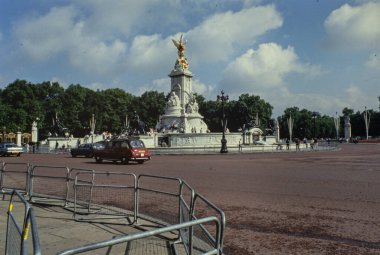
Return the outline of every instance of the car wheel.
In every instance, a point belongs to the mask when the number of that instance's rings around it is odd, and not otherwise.
[[[101,158],[97,156],[96,155],[95,159],[97,163],[101,163],[102,162],[102,158]]]
[[[128,164],[129,160],[127,157],[123,157],[121,161],[122,161],[123,164]]]
[[[93,157],[93,154],[91,153],[89,154],[87,154],[86,157],[91,158]]]
[[[137,161],[138,164],[143,164],[145,162],[142,160]]]

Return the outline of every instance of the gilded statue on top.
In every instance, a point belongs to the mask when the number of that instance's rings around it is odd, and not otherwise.
[[[175,65],[175,68],[179,67],[184,70],[187,70],[189,65],[188,64],[187,60],[185,57],[185,55],[186,41],[183,40],[183,36],[182,34],[179,41],[172,39],[172,40],[174,44],[178,50],[178,58]]]

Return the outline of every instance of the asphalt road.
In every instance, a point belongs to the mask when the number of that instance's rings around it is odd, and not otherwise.
[[[11,162],[26,162],[38,165],[55,165],[98,170],[132,172],[138,175],[142,173],[183,178],[196,190],[225,211],[227,219],[227,227],[225,235],[224,252],[232,255],[249,254],[380,254],[380,145],[356,145],[350,144],[341,146],[338,151],[328,152],[291,152],[244,154],[164,156],[155,156],[148,162],[142,165],[133,164],[127,165],[108,163],[96,164],[94,159],[82,158],[72,158],[67,154],[25,154],[20,157],[3,157],[0,161]]]

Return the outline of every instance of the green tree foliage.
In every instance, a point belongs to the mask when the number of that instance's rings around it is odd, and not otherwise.
[[[41,119],[38,122],[40,133],[42,137],[48,133],[50,129],[53,124],[53,119],[58,115],[60,116],[63,108],[62,105],[65,90],[60,86],[58,82],[50,83],[52,82],[43,82],[35,85],[35,96],[40,104],[40,109],[31,116],[32,118],[29,123],[31,123],[37,118]]]
[[[147,128],[155,128],[160,115],[164,114],[166,103],[165,94],[162,92],[160,93],[156,91],[146,91],[141,96],[134,98],[133,102],[133,106],[131,107],[132,113],[130,110],[129,113],[133,117],[132,112],[136,112],[139,116],[141,121],[145,123]]]
[[[354,112],[354,110],[352,109],[344,108],[342,112],[343,116],[341,122],[341,127],[343,131],[344,129],[344,116],[348,116],[350,118],[351,128],[351,133],[352,137],[358,137],[365,138],[366,136],[366,132],[364,116],[364,111],[360,111]],[[376,137],[380,136],[380,112],[376,112],[375,110],[369,108],[368,112],[370,117],[369,132],[369,136]]]
[[[90,132],[90,121],[93,113],[96,120],[96,132],[108,131],[114,133],[118,133],[124,129],[126,114],[132,123],[135,112],[139,115],[141,121],[145,122],[147,129],[155,127],[160,115],[164,114],[166,103],[165,94],[154,91],[148,91],[140,96],[134,96],[124,90],[116,88],[96,91],[83,87],[78,84],[73,84],[65,89],[57,82],[44,82],[36,84],[32,84],[24,80],[16,80],[0,91],[0,128],[5,127],[7,132],[15,132],[19,130],[23,132],[30,132],[32,122],[39,117],[38,125],[41,140],[46,137],[53,124],[53,119],[57,116],[67,131],[77,137],[82,137]],[[274,121],[271,117],[273,107],[267,102],[255,95],[243,94],[236,100],[232,100],[225,105],[225,110],[227,121],[227,126],[232,133],[241,130],[243,126],[251,122],[258,116],[260,123],[260,128],[264,130],[274,126]],[[293,137],[310,138],[314,136],[314,130],[317,137],[336,137],[334,117],[318,114],[313,119],[313,112],[306,109],[301,110],[297,107],[286,108],[283,115],[278,118],[280,127],[280,134],[282,138],[288,137],[289,132],[286,120],[291,116],[294,120]],[[206,100],[203,96],[195,94],[199,107],[199,113],[204,116],[204,120],[212,132],[222,132],[221,119],[221,103],[214,100]],[[365,137],[365,129],[363,112],[356,111],[356,114],[353,109],[343,108],[341,119],[341,136],[343,136],[344,124],[344,116],[350,116],[352,129],[352,135]],[[380,136],[380,112],[369,110],[371,116],[369,134],[371,136]]]
[[[273,122],[270,118],[272,114],[273,107],[258,96],[246,94],[242,94],[237,101],[233,100],[225,103],[225,112],[227,120],[227,126],[230,131],[235,131],[242,130],[245,125],[253,121],[258,115],[260,122],[260,126],[264,131],[269,126],[273,126]],[[222,107],[221,102],[213,101],[215,100],[206,101],[202,96],[196,95],[196,98],[199,105],[199,112],[203,117],[210,130],[216,132],[222,132],[222,126],[221,122],[222,112]]]
[[[289,131],[288,121],[290,117],[293,119],[293,128],[292,137],[301,139],[306,138],[310,139],[314,137],[323,138],[336,138],[336,132],[334,120],[334,117],[323,115],[317,112],[312,112],[305,109],[299,110],[299,107],[292,107],[284,110],[284,114],[278,118],[279,123],[280,127],[280,137],[285,138],[289,138],[290,130]]]
[[[2,92],[2,101],[5,106],[4,109],[6,112],[4,124],[7,128],[7,130],[11,130],[15,131],[21,129],[19,130],[24,130],[31,121],[35,112],[39,112],[41,107],[39,103],[36,99],[34,95],[34,89],[33,85],[23,80],[17,80],[6,88]]]
[[[231,131],[236,131],[243,128],[243,126],[249,123],[259,117],[260,128],[263,130],[270,126],[273,107],[258,96],[246,94],[242,94],[237,101],[233,101],[228,104],[228,126]]]
[[[100,92],[100,99],[102,103],[100,104],[98,114],[96,118],[99,123],[97,121],[97,129],[103,131],[107,131],[114,132],[118,133],[122,131],[125,123],[125,117],[130,109],[132,104],[133,96],[123,90],[116,88],[112,89],[108,89]]]

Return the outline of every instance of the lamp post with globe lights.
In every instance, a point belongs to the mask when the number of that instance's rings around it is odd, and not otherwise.
[[[222,133],[221,148],[220,153],[228,153],[227,145],[227,141],[225,137],[225,133],[227,125],[227,122],[225,114],[225,104],[228,103],[229,98],[227,94],[226,96],[223,90],[221,91],[221,95],[217,95],[217,101],[220,102],[221,102],[222,108],[222,126],[223,130]]]

